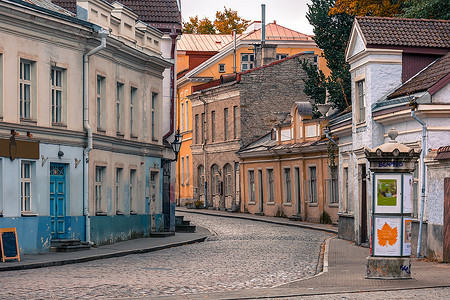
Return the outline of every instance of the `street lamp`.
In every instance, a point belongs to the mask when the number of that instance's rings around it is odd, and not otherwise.
[[[179,129],[178,129],[175,135],[174,141],[171,144],[173,150],[175,155],[175,159],[169,160],[172,161],[177,161],[179,150],[180,152],[181,144],[181,135]]]

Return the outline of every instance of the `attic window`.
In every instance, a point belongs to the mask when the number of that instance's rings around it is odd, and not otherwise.
[[[219,64],[219,73],[225,73],[225,64]]]
[[[152,42],[152,38],[148,37],[147,38],[147,42],[150,43]]]
[[[157,45],[159,45],[159,41],[155,40],[154,39],[154,44]]]

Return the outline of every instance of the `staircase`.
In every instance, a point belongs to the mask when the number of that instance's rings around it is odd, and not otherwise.
[[[190,224],[190,221],[186,220],[184,220],[184,216],[175,216],[175,231],[178,232],[186,232],[191,233],[195,232],[196,228],[196,226]]]
[[[50,251],[57,252],[72,252],[86,250],[90,250],[91,245],[87,242],[82,242],[78,239],[52,239],[51,242]]]

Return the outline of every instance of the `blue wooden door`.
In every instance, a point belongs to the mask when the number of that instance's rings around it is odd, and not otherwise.
[[[66,200],[65,192],[66,194],[65,173],[66,169],[64,164],[57,164],[52,163],[50,166],[50,206],[51,226],[51,230],[52,238],[56,238],[58,239],[65,238],[66,230],[65,232]]]

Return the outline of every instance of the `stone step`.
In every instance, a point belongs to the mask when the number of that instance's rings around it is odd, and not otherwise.
[[[182,224],[184,220],[184,216],[175,216],[175,225],[182,225]]]
[[[177,225],[175,226],[176,232],[188,232],[192,233],[195,232],[196,228],[196,226],[194,225]]]
[[[150,232],[150,237],[156,237],[160,238],[165,237],[174,236],[175,234],[175,232]]]
[[[86,243],[81,243],[80,245],[68,246],[69,245],[58,246],[56,250],[58,252],[73,252],[77,251],[90,250],[90,245]]]
[[[57,247],[65,245],[68,246],[74,246],[82,244],[80,243],[82,242],[78,239],[52,239],[51,242],[51,247]]]

